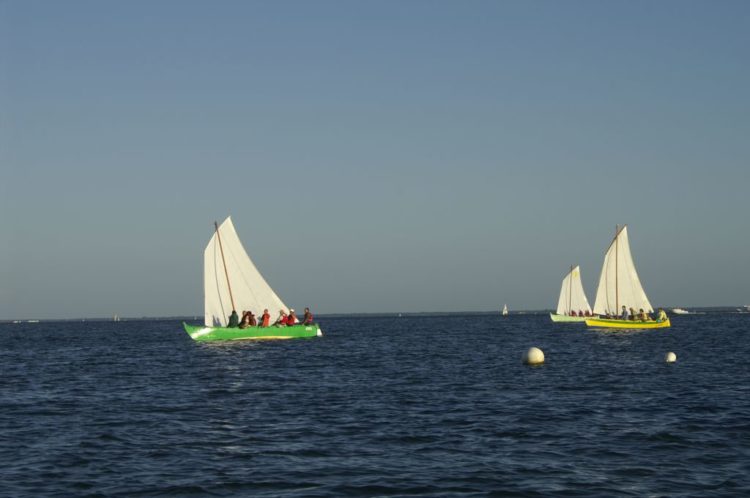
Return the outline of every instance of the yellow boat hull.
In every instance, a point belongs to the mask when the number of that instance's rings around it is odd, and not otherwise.
[[[616,319],[595,318],[585,320],[586,325],[591,327],[606,328],[633,329],[645,329],[666,328],[672,326],[669,319],[662,321],[636,321]]]

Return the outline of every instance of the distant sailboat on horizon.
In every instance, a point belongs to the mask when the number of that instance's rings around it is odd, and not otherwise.
[[[504,304],[502,311],[502,315],[504,316],[508,316],[509,312],[508,309],[507,304]]]

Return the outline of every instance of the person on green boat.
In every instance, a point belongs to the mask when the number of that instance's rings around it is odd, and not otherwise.
[[[311,325],[313,322],[313,316],[308,307],[306,307],[305,310],[303,318],[303,325]]]
[[[257,326],[257,322],[256,318],[252,312],[253,311],[243,311],[243,315],[238,328],[243,329],[252,326]]]
[[[667,316],[665,311],[661,308],[659,308],[657,316],[657,322],[662,322],[667,320]]]
[[[237,313],[236,310],[232,310],[232,312],[229,318],[228,324],[227,328],[237,328],[239,325],[239,318]]]
[[[290,308],[289,314],[287,317],[287,325],[291,326],[299,323],[299,320],[296,315],[294,309]]]
[[[262,318],[261,327],[269,327],[270,323],[270,315],[268,309],[264,309],[264,314],[263,312]]]
[[[247,328],[249,325],[249,320],[248,313],[247,311],[243,311],[243,313],[242,317],[238,326],[238,328],[243,329]]]
[[[280,310],[279,313],[279,317],[274,324],[274,326],[277,326],[282,327],[287,325],[287,316],[284,310]]]

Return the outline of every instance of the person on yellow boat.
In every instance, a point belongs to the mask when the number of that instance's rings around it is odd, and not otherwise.
[[[661,308],[659,308],[657,316],[657,322],[662,322],[667,320],[667,316],[665,311]]]
[[[628,311],[625,305],[622,306],[621,319],[624,320],[628,320],[629,314],[628,316]]]
[[[639,315],[638,316],[639,320],[645,322],[650,321],[652,320],[648,313],[645,312],[643,308],[642,307],[639,311]]]

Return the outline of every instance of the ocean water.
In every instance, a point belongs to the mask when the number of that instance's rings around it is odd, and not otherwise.
[[[496,315],[321,317],[325,337],[307,340],[200,344],[190,340],[177,320],[0,324],[0,496],[750,496],[750,314],[709,313],[674,317],[672,329],[625,332],[588,330],[583,324],[552,324],[546,315]],[[548,361],[540,367],[523,366],[521,356],[531,345],[542,348]],[[678,354],[674,365],[663,362],[668,350]]]

